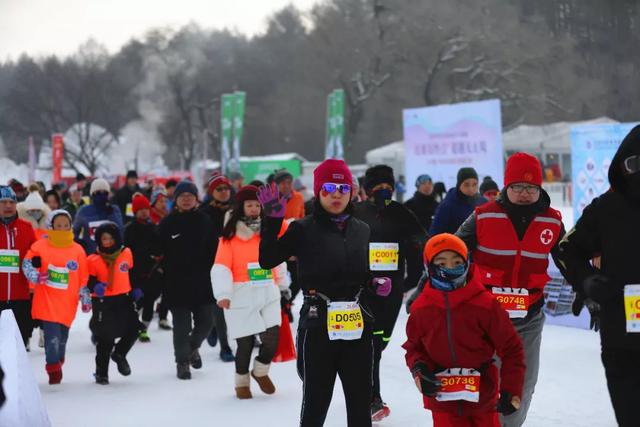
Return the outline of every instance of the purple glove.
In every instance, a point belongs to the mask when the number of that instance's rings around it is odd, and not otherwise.
[[[392,282],[390,278],[386,277],[380,277],[378,278],[374,278],[372,282],[376,295],[383,297],[387,297],[391,293],[392,287]]]
[[[139,288],[134,288],[131,295],[135,302],[138,302],[144,295],[143,291]]]
[[[271,186],[262,186],[258,192],[257,196],[265,215],[272,218],[284,218],[285,212],[286,200],[280,196],[275,184]]]
[[[37,284],[46,284],[48,280],[48,272],[40,272],[39,271],[38,276]]]
[[[93,290],[96,296],[100,298],[104,297],[106,289],[106,284],[102,283],[103,282],[100,282],[96,283]]]

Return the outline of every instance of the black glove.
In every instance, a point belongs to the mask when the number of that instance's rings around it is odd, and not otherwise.
[[[429,370],[425,363],[421,362],[416,362],[411,371],[414,377],[420,379],[421,387],[422,394],[428,397],[435,397],[437,393],[441,390],[441,383],[436,377],[434,373]]]
[[[585,299],[584,304],[587,308],[590,314],[590,328],[596,332],[600,331],[600,312],[601,314],[600,304],[599,304],[591,299]]]
[[[507,392],[501,392],[499,400],[496,408],[497,412],[507,416],[512,414],[518,410],[518,408],[514,407],[512,403],[512,399],[513,397],[511,393]]]
[[[284,312],[288,318],[290,323],[294,322],[293,321],[292,305],[291,298],[291,292],[288,288],[286,291],[281,291],[281,308]]]
[[[580,293],[576,293],[575,298],[572,304],[572,312],[574,316],[578,317],[580,314],[584,305],[584,298]]]
[[[37,269],[40,269],[42,265],[42,261],[40,256],[34,256],[32,259],[32,266]]]
[[[620,289],[610,278],[600,274],[595,274],[590,276],[584,280],[583,285],[584,294],[599,304],[604,304],[618,294]]]

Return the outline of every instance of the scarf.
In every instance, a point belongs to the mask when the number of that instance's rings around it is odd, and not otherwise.
[[[247,227],[253,231],[255,233],[259,233],[261,229],[261,219],[260,217],[254,218],[243,217],[242,216],[241,221],[245,223]]]
[[[47,236],[48,240],[53,247],[58,248],[66,248],[72,246],[74,239],[74,233],[70,230],[47,230]]]
[[[350,214],[340,214],[342,215],[337,215],[333,216],[333,214],[330,218],[332,222],[334,222],[340,231],[344,231],[346,227],[347,220],[350,218]]]
[[[107,266],[108,272],[108,281],[107,285],[109,289],[112,287],[114,281],[116,261],[122,251],[122,247],[112,253],[107,253],[101,252],[98,248],[98,253],[101,257]]]

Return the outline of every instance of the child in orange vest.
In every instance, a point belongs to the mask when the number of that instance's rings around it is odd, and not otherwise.
[[[141,329],[137,314],[134,308],[134,301],[138,301],[142,296],[142,291],[138,288],[132,289],[128,273],[133,266],[133,257],[130,249],[123,246],[119,229],[115,223],[108,222],[98,227],[95,232],[95,240],[98,246],[96,252],[88,257],[89,271],[89,287],[92,292],[92,298],[93,314],[90,323],[90,327],[96,339],[96,371],[94,375],[96,383],[103,385],[109,384],[108,378],[109,358],[117,364],[118,371],[125,377],[132,373],[126,357],[136,340]],[[116,345],[116,338],[120,338]]]
[[[44,332],[46,363],[45,367],[49,377],[49,384],[59,384],[62,379],[62,366],[65,360],[65,351],[70,327],[76,315],[79,295],[83,299],[82,310],[87,313],[91,309],[88,289],[85,287],[88,279],[87,259],[82,247],[74,242],[70,216],[65,210],[55,210],[48,215],[48,238],[38,240],[32,245],[23,262],[23,271],[28,280],[36,284],[33,297],[32,314],[33,319],[41,320],[41,326]]]

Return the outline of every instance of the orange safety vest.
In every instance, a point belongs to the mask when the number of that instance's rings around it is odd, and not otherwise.
[[[305,214],[304,202],[304,198],[302,194],[296,191],[292,191],[291,197],[287,202],[285,208],[285,219],[300,219],[304,218]]]
[[[106,297],[130,293],[131,287],[129,276],[129,272],[133,267],[133,257],[130,248],[124,248],[116,260],[113,281],[113,285],[107,286],[104,297]],[[89,271],[89,275],[94,277],[100,282],[108,284],[109,276],[108,268],[106,263],[99,254],[92,254],[88,259]],[[95,297],[96,294],[91,295]]]
[[[35,287],[32,306],[32,317],[39,320],[60,323],[70,328],[76,314],[80,289],[85,286],[88,280],[88,270],[87,259],[83,248],[76,243],[66,248],[53,247],[47,239],[41,239],[34,243],[25,258],[32,259],[37,256],[41,257],[42,263],[41,272],[48,272],[49,278],[45,284],[39,284]]]
[[[561,213],[555,209],[549,208],[544,212],[534,217],[521,242],[505,210],[498,202],[490,202],[475,209],[477,246],[473,253],[473,260],[481,270],[480,279],[485,285],[492,287],[500,287],[523,288],[534,291],[531,296],[531,303],[537,302],[543,296],[541,291],[551,278],[547,273],[549,262],[548,258],[551,250],[558,241],[562,227],[562,220]]]

